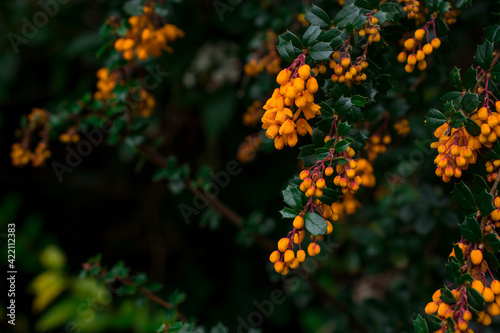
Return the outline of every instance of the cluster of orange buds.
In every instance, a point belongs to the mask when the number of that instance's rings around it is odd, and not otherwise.
[[[362,158],[357,160],[357,163],[356,174],[360,176],[362,180],[362,185],[365,187],[374,187],[376,183],[376,179],[374,173],[373,175],[374,170],[373,167],[368,160]]]
[[[333,181],[336,186],[340,186],[344,194],[348,193],[352,194],[356,193],[360,186],[363,182],[362,177],[356,174],[357,164],[356,160],[351,158],[355,156],[355,151],[351,148],[349,146],[346,152],[345,157],[347,161],[345,164],[337,164],[336,169],[337,174]]]
[[[382,154],[386,152],[387,151],[387,147],[391,142],[391,137],[388,133],[383,136],[377,133],[375,133],[367,140],[366,149],[368,153],[368,159],[372,162],[377,158],[378,154]]]
[[[245,73],[250,76],[255,77],[261,72],[265,70],[270,74],[274,74],[278,73],[281,69],[281,59],[278,54],[276,46],[278,39],[276,35],[273,31],[268,30],[267,33],[266,38],[250,60],[244,67]],[[266,53],[263,57],[262,55],[265,51]]]
[[[80,138],[80,136],[77,132],[77,130],[75,127],[71,127],[67,129],[66,132],[60,134],[59,137],[59,141],[62,143],[70,144],[71,143],[75,143],[79,142]]]
[[[488,104],[484,104],[489,107],[484,106],[471,116],[471,119],[475,121],[481,128],[481,132],[478,138],[482,145],[483,145],[491,149],[492,143],[496,142],[497,138],[500,137],[500,101],[496,101],[495,106],[496,112],[491,112]]]
[[[427,68],[427,64],[425,57],[432,54],[433,50],[439,48],[441,44],[440,39],[436,37],[429,42],[429,33],[428,29],[430,24],[434,22],[434,19],[428,22],[424,27],[415,31],[414,36],[405,40],[404,45],[405,50],[399,53],[397,60],[401,63],[407,63],[404,70],[408,73],[412,73],[416,65],[421,72]],[[427,43],[424,44],[423,40],[425,35],[427,35]]]
[[[117,76],[115,72],[110,73],[110,70],[107,68],[102,68],[98,70],[96,75],[98,79],[97,85],[97,90],[94,94],[94,100],[100,100],[104,102],[112,98],[114,98],[115,94],[113,92],[117,82]]]
[[[335,202],[331,205],[331,209],[337,214],[339,218],[343,217],[344,212],[349,215],[351,215],[355,213],[357,209],[362,207],[361,203],[357,200],[355,198],[352,194],[348,193],[347,193],[342,197],[342,201],[338,200],[340,201]]]
[[[145,5],[143,8],[143,14],[138,16],[131,16],[128,20],[130,27],[122,38],[117,39],[114,45],[116,51],[122,53],[124,58],[129,61],[133,60],[135,55],[140,60],[147,60],[148,56],[160,57],[163,50],[171,53],[173,50],[167,43],[177,40],[185,35],[183,31],[173,24],[167,24],[156,29],[153,18],[155,17],[154,5]]]
[[[445,14],[443,19],[448,26],[452,25],[452,24],[456,23],[457,19],[457,18],[461,13],[461,11],[456,9],[450,8],[451,9],[447,12]]]
[[[136,93],[136,97],[134,99],[135,105],[133,105],[133,109],[136,114],[140,117],[149,118],[153,113],[156,106],[156,101],[154,95],[143,88],[139,88]]]
[[[262,102],[258,100],[256,100],[249,106],[248,107],[246,111],[243,115],[243,124],[246,126],[253,126],[257,125],[259,121],[262,117],[264,113],[264,111],[262,107]]]
[[[10,154],[13,166],[22,167],[31,162],[33,167],[38,167],[43,166],[46,160],[52,155],[48,148],[48,144],[50,125],[49,121],[50,113],[45,110],[34,107],[28,116],[28,124],[23,129],[23,133],[20,142],[14,143],[11,148],[11,154]],[[37,144],[33,151],[30,150],[30,139],[35,131],[38,131],[38,135],[42,138]]]
[[[350,55],[346,53],[341,57],[340,53],[336,50],[332,55],[332,59],[329,64],[329,67],[333,69],[335,73],[331,76],[331,80],[334,82],[350,84],[352,82],[359,84],[365,81],[367,79],[367,75],[362,71],[368,67],[368,63],[364,56],[359,56],[353,64],[351,61]]]
[[[276,80],[280,87],[275,89],[271,98],[269,98],[263,108],[265,112],[261,119],[262,123],[262,128],[267,130],[266,135],[268,138],[273,139],[276,149],[281,150],[286,145],[293,147],[297,144],[298,140],[297,134],[304,136],[308,133],[312,136],[312,128],[307,121],[321,114],[320,106],[314,103],[314,94],[318,89],[318,84],[316,79],[310,75],[311,70],[309,65],[304,64],[305,54],[303,54],[294,61],[290,67],[279,72]],[[299,118],[302,113],[305,118]],[[293,112],[295,106],[297,110]]]
[[[496,180],[498,176],[498,169],[500,166],[500,159],[496,159],[492,160],[488,160],[486,163],[486,171],[488,172],[487,176],[487,180],[488,182],[492,182]]]
[[[436,173],[437,177],[442,177],[443,182],[449,182],[452,177],[460,178],[462,174],[462,170],[466,170],[470,164],[475,164],[477,157],[477,150],[481,148],[481,143],[478,138],[471,136],[464,127],[458,128],[449,128],[449,124],[445,123],[436,129],[434,133],[435,137],[440,141],[431,143],[431,148],[437,148],[438,154],[434,161],[437,166]]]
[[[315,76],[326,73],[326,66],[323,64],[319,64],[311,70],[313,71],[313,72]]]
[[[244,142],[240,144],[237,154],[237,160],[241,163],[246,163],[250,162],[255,159],[257,153],[262,143],[262,139],[259,133],[256,134],[245,136]]]
[[[302,181],[299,187],[300,190],[305,193],[306,197],[313,197],[320,198],[323,194],[323,188],[327,187],[325,179],[323,177],[323,173],[322,168],[315,168],[312,172],[309,170],[303,170],[299,176]]]
[[[370,43],[374,42],[378,42],[381,40],[380,31],[380,27],[378,24],[379,20],[375,17],[369,17],[367,23],[365,23],[363,27],[358,31],[358,35],[361,37],[368,36],[368,40]]]
[[[397,134],[404,137],[408,135],[410,131],[410,128],[408,119],[401,119],[397,121],[396,121],[393,126],[394,130],[396,130]]]
[[[417,25],[419,25],[425,21],[425,17],[424,15],[427,11],[427,9],[424,9],[421,5],[420,1],[416,0],[398,0],[399,3],[404,3],[403,10],[407,15],[408,19],[414,19],[417,23]]]
[[[286,237],[282,238],[278,241],[278,250],[272,252],[269,259],[274,265],[275,271],[284,275],[288,274],[289,270],[297,268],[306,259],[306,252],[301,248],[305,237],[305,224],[304,217],[308,213],[303,211],[293,219],[293,229]],[[323,240],[325,235],[321,235],[315,236],[311,235],[312,242],[308,245],[307,252],[312,258],[321,252],[321,247],[317,242]],[[327,224],[327,230],[326,235],[333,233],[333,226],[330,221],[326,220]],[[296,244],[298,248],[297,252],[294,250]]]

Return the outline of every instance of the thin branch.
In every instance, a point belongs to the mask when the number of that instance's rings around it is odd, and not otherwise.
[[[493,68],[500,58],[500,50],[498,50],[497,49],[496,54],[492,61],[489,69],[482,74],[472,91],[477,91],[477,90],[479,86]]]

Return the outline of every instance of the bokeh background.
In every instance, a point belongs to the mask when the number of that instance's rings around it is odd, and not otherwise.
[[[166,182],[151,182],[155,167],[146,161],[127,143],[99,145],[60,183],[49,163],[65,160],[65,144],[52,142],[52,158],[45,168],[11,167],[9,153],[22,117],[34,107],[54,108],[95,90],[95,72],[104,64],[95,55],[102,44],[98,32],[109,15],[125,15],[122,1],[70,1],[59,6],[56,14],[15,52],[6,34],[13,32],[20,35],[25,17],[31,22],[34,14],[43,9],[38,1],[25,0],[0,3],[0,180],[0,233],[6,233],[8,223],[16,223],[16,327],[9,326],[4,311],[7,285],[2,280],[1,330],[17,332],[117,332],[149,332],[171,319],[172,313],[137,295],[102,294],[104,286],[91,279],[78,278],[84,262],[100,253],[104,265],[111,266],[123,259],[132,276],[144,271],[151,281],[163,284],[158,296],[183,299],[180,307],[187,316],[212,332],[238,332],[239,316],[245,320],[258,309],[254,303],[269,300],[274,289],[283,291],[287,300],[273,309],[257,329],[263,332],[355,332],[353,320],[362,324],[368,332],[411,332],[411,322],[445,280],[444,263],[459,232],[450,193],[451,185],[443,184],[434,174],[433,153],[427,148],[433,133],[422,124],[428,107],[440,107],[439,96],[452,89],[447,76],[452,67],[469,68],[484,27],[495,22],[494,1],[475,1],[472,7],[464,10],[430,65],[424,82],[413,89],[393,89],[390,93],[403,97],[391,106],[391,113],[409,118],[411,129],[409,137],[394,139],[387,153],[375,162],[376,188],[360,190],[358,199],[363,205],[355,215],[344,216],[334,229],[334,252],[311,269],[312,280],[300,277],[292,288],[274,273],[268,259],[269,252],[252,241],[245,229],[277,241],[290,227],[278,215],[283,206],[280,192],[298,169],[298,148],[276,151],[266,142],[254,161],[241,165],[242,170],[217,197],[244,218],[245,231],[237,229],[210,207],[186,222],[178,210],[179,203],[193,204],[190,192],[175,194]],[[186,37],[173,43],[174,53],[163,55],[159,67],[170,74],[153,92],[158,102],[148,130],[164,139],[159,151],[191,166],[193,176],[199,170],[222,171],[233,160],[244,137],[260,129],[242,125],[242,114],[253,101],[266,97],[274,86],[274,76],[262,72],[256,79],[244,76],[243,68],[269,28],[278,34],[289,31],[304,32],[305,28],[296,17],[310,4],[299,1],[169,1],[166,19],[186,32]],[[33,282],[43,274],[56,282],[57,297],[50,299],[50,290],[35,293]],[[391,73],[400,86],[410,86],[416,78],[405,74],[401,65]],[[384,36],[388,42],[397,43],[403,31],[388,27]],[[316,1],[332,16],[341,8],[335,1]],[[6,271],[6,244],[1,242],[2,271]],[[496,322],[483,332],[495,332],[500,326]],[[310,139],[302,138],[298,145],[307,144]],[[96,295],[110,296],[96,301]]]

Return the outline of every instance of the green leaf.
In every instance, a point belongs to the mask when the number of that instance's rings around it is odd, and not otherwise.
[[[334,19],[334,23],[337,27],[341,28],[345,28],[349,23],[354,23],[360,14],[360,8],[357,7],[353,4],[349,4],[351,5],[346,6],[340,10],[337,14]]]
[[[291,41],[286,42],[286,41],[281,40],[277,47],[278,51],[279,54],[282,59],[287,62],[292,62],[295,58],[295,54],[294,47]]]
[[[344,40],[343,36],[345,32],[338,29],[338,28],[334,27],[334,28],[328,30],[324,32],[322,38],[320,39],[324,42],[326,42],[330,43],[331,47],[334,49],[336,49],[341,46]]]
[[[349,146],[350,143],[346,140],[341,140],[335,144],[335,148],[334,148],[337,153],[340,153],[346,151]]]
[[[454,244],[453,247],[455,255],[456,258],[461,265],[465,264],[464,263],[464,255],[462,250],[458,244]]]
[[[439,36],[446,36],[449,29],[447,24],[446,24],[442,18],[438,17],[437,17],[435,21],[436,30],[436,34]],[[449,6],[449,3],[444,1],[442,3]],[[443,11],[445,12],[441,11],[442,13],[446,12],[448,10],[446,9]]]
[[[337,130],[337,134],[342,137],[346,136],[348,133],[351,127],[351,125],[346,122],[340,122],[338,125]]]
[[[360,108],[356,106],[352,103],[350,98],[347,98],[343,96],[339,98],[335,104],[335,109],[340,116],[344,119],[351,123],[355,123],[362,119],[362,113]]]
[[[496,253],[500,251],[500,240],[497,238],[496,233],[490,233],[483,237],[483,242],[485,250],[490,253]]]
[[[304,44],[308,47],[314,43],[322,32],[319,26],[315,25],[312,25],[304,32],[303,39]]]
[[[488,266],[491,270],[496,271],[500,268],[500,263],[497,258],[496,255],[487,251],[486,251],[482,253],[484,258],[487,262]]]
[[[143,14],[143,0],[129,0],[124,3],[123,8],[124,12],[131,16],[137,16]]]
[[[476,93],[472,93],[468,90],[464,95],[461,102],[462,109],[467,112],[470,113],[472,112],[478,107],[479,103],[478,95]]]
[[[461,279],[460,284],[468,284],[473,282],[474,280],[474,279],[471,274],[467,273],[463,274]]]
[[[464,84],[464,88],[467,90],[472,90],[476,85],[478,81],[477,76],[478,73],[476,69],[472,67],[467,71],[465,78]]]
[[[335,187],[335,189],[325,187],[323,190],[323,195],[318,199],[323,203],[328,205],[332,205],[334,202],[338,201],[338,198],[340,194],[339,187]]]
[[[467,131],[467,132],[473,136],[477,136],[480,134],[481,130],[480,126],[473,120],[469,118],[466,118],[464,124]]]
[[[478,175],[479,174],[474,174],[474,183],[473,181],[474,187],[474,194],[477,195],[483,191],[484,190],[486,190],[488,192],[490,192],[490,188],[482,176]]]
[[[321,28],[326,28],[330,26],[331,25],[331,21],[329,16],[328,15],[324,10],[317,6],[313,4],[312,7],[307,10],[306,11],[305,15],[305,19],[311,23],[311,25],[319,26]]]
[[[366,105],[367,101],[368,102],[366,97],[358,95],[353,95],[351,98],[351,100],[354,105],[362,107]]]
[[[500,25],[495,25],[487,27],[486,26],[484,33],[484,38],[489,41],[497,45],[500,43]]]
[[[347,136],[353,140],[350,146],[350,147],[356,151],[360,151],[362,149],[366,146],[366,141],[368,137],[360,130],[354,129],[350,129],[350,130]]]
[[[482,237],[481,229],[480,228],[479,224],[474,217],[466,217],[463,222],[459,224],[459,227],[462,237],[468,240],[468,241],[476,243],[481,241]]]
[[[302,42],[300,40],[297,36],[288,30],[285,33],[280,35],[279,38],[280,42],[283,41],[287,42],[290,41],[294,47],[295,49],[296,47],[295,52],[301,52],[303,48]]]
[[[451,82],[455,89],[460,90],[462,90],[462,82],[460,74],[460,70],[456,67],[450,72],[450,78]]]
[[[447,278],[453,283],[457,285],[459,285],[461,280],[462,275],[460,270],[460,266],[456,261],[452,260],[446,265],[446,270]],[[445,301],[445,303],[450,304],[454,304],[455,300],[453,296],[452,295],[453,300],[451,301],[454,303],[449,303]]]
[[[395,3],[389,2],[387,2],[380,6],[380,10],[386,13],[386,17],[388,21],[396,22],[400,20],[403,16],[403,13],[400,7]]]
[[[302,206],[302,202],[301,193],[299,189],[295,186],[290,185],[282,192],[285,203],[291,207],[297,210],[301,211],[303,207]]]
[[[280,212],[282,216],[282,218],[294,218],[301,213],[297,211],[287,207],[283,209]]]
[[[456,112],[454,112],[451,116],[451,123],[450,123],[453,128],[459,128],[463,127],[465,119],[466,119],[465,115],[460,111]]]
[[[326,234],[327,228],[327,222],[319,215],[315,213],[310,212],[305,214],[304,219],[305,223],[305,227],[309,232],[315,236],[317,236],[321,234]]]
[[[334,112],[334,111],[330,105],[325,102],[327,101],[321,101],[323,102],[319,103],[321,114],[323,116],[333,116]],[[329,132],[330,128],[329,129],[325,132]]]
[[[413,328],[414,326],[415,333],[429,333],[429,329],[428,328],[427,323],[423,317],[419,314],[415,320],[414,318],[413,324]]]
[[[327,158],[330,154],[330,149],[328,148],[322,147],[317,149],[316,150],[316,156],[317,160],[323,160]]]
[[[462,97],[462,93],[458,91],[453,91],[447,93],[441,97],[441,100],[443,104],[450,101],[456,106],[460,105],[460,104]]]
[[[451,291],[445,286],[441,288],[441,294],[440,299],[445,303],[449,305],[452,305],[456,303],[456,301]]]
[[[434,315],[429,315],[429,319],[430,319],[428,323],[430,332],[434,332],[437,331],[441,329],[441,323],[442,323],[441,319]]]
[[[496,64],[492,69],[490,73],[491,73],[491,77],[494,78],[492,79],[498,82],[500,81],[500,64]]]
[[[333,50],[330,44],[326,42],[317,42],[311,46],[309,54],[312,59],[316,61],[325,61],[329,60],[330,56],[333,52]]]
[[[431,109],[426,113],[425,117],[426,121],[425,120],[426,125],[432,128],[436,128],[442,125],[446,122],[446,118],[439,110],[435,109]]]
[[[152,179],[153,182],[157,182],[161,180],[166,179],[168,178],[170,173],[168,169],[164,168],[165,169],[159,169],[155,170],[153,174]]]
[[[484,299],[482,295],[476,290],[470,287],[467,288],[467,293],[469,306],[470,306],[476,311],[483,311],[484,309]]]
[[[489,70],[493,57],[493,43],[487,41],[477,47],[475,57],[476,62],[485,70]]]
[[[483,216],[488,216],[492,211],[496,209],[496,208],[493,204],[494,196],[485,190],[483,190],[477,197],[476,203],[478,208]]]
[[[452,101],[448,101],[443,107],[443,115],[444,113],[445,117],[449,117],[452,113],[456,112],[455,108],[454,107],[454,103]]]
[[[475,210],[475,206],[474,199],[473,195],[469,188],[462,182],[455,184],[452,193],[453,198],[456,200],[459,206],[470,210]]]

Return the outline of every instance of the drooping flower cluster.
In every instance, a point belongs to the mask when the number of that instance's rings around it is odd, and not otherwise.
[[[246,126],[254,126],[258,124],[264,113],[264,110],[263,110],[261,101],[257,100],[256,100],[249,106],[248,106],[246,111],[243,115],[243,124]]]
[[[417,26],[418,25],[422,24],[425,20],[425,16],[424,15],[427,11],[426,7],[425,10],[421,5],[421,1],[415,0],[398,0],[399,3],[404,3],[403,10],[407,15],[408,19],[413,19],[417,22]]]
[[[449,128],[449,124],[445,123],[436,129],[434,136],[440,140],[431,144],[431,148],[437,148],[439,154],[437,156],[434,161],[437,166],[436,175],[442,178],[444,182],[449,182],[452,177],[460,178],[462,174],[462,170],[467,170],[469,164],[475,164],[477,157],[477,150],[481,148],[481,143],[478,138],[474,137],[468,133],[465,127],[457,128]]]
[[[59,140],[61,143],[65,143],[67,144],[71,143],[75,143],[79,142],[80,138],[80,136],[77,132],[77,131],[76,127],[72,126],[74,127],[69,127],[66,131],[66,132],[60,134],[59,136]]]
[[[97,71],[97,75],[98,81],[96,85],[98,90],[94,94],[94,100],[100,100],[104,102],[108,101],[110,99],[114,98],[115,95],[113,91],[117,83],[117,74],[114,72],[110,72],[109,68],[102,68]]]
[[[243,143],[240,144],[237,154],[237,160],[241,163],[246,163],[250,162],[255,159],[257,153],[262,143],[262,139],[260,133],[255,134],[246,136]]]
[[[39,167],[44,165],[46,160],[51,157],[51,152],[48,148],[48,144],[50,125],[49,120],[50,114],[45,110],[37,108],[33,108],[31,112],[28,116],[28,124],[24,127],[20,142],[17,142],[12,145],[10,154],[13,166],[22,167],[31,162],[33,167]],[[34,132],[42,139],[37,143],[35,148],[31,151],[30,144],[30,140]]]
[[[267,129],[266,134],[267,138],[274,139],[275,148],[280,150],[286,145],[293,147],[297,144],[298,140],[297,134],[304,136],[308,133],[312,136],[312,129],[307,120],[311,119],[320,114],[320,106],[314,103],[314,94],[318,89],[318,84],[315,78],[310,75],[311,70],[309,65],[304,64],[305,55],[300,55],[290,67],[282,70],[277,77],[277,82],[281,87],[275,89],[271,98],[269,98],[263,108],[265,112],[261,120],[263,124],[262,128]],[[302,113],[304,118],[299,117]]]
[[[487,180],[488,182],[492,182],[496,180],[498,176],[498,172],[500,165],[500,159],[497,159],[493,160],[488,160],[486,163],[486,171],[488,172],[487,176]]]
[[[415,31],[414,36],[405,40],[404,45],[405,50],[399,53],[398,60],[401,63],[407,63],[404,70],[409,73],[413,72],[416,64],[418,69],[422,71],[427,68],[426,56],[431,55],[434,49],[438,49],[440,47],[441,43],[440,39],[436,37],[429,42],[429,26],[434,23],[435,17],[424,26],[424,27]],[[424,36],[427,36],[426,43],[424,41]],[[434,36],[435,34],[435,27],[434,29]]]
[[[383,154],[387,151],[387,147],[391,142],[391,136],[388,134],[383,135],[383,138],[379,133],[375,133],[367,140],[366,149],[368,153],[368,157],[369,161],[373,162],[378,156],[379,154]]]
[[[394,123],[393,127],[396,131],[398,135],[404,137],[408,135],[410,131],[410,128],[408,119],[400,119]]]
[[[476,113],[471,116],[471,119],[475,121],[481,128],[481,132],[478,138],[482,145],[490,148],[500,135],[500,112],[500,100],[495,103],[496,112],[490,111],[489,107],[484,106],[479,109]]]
[[[135,55],[140,60],[144,61],[150,56],[159,58],[163,50],[171,53],[173,50],[167,43],[177,40],[185,35],[183,31],[173,24],[167,24],[159,28],[155,27],[154,20],[152,20],[155,16],[153,5],[145,5],[143,8],[143,14],[138,16],[131,16],[128,20],[130,27],[122,38],[117,39],[114,45],[115,49],[122,54],[125,59],[129,61],[133,60]]]
[[[152,115],[156,106],[156,100],[153,94],[142,88],[138,88],[136,92],[133,91],[134,101],[130,103],[133,109],[137,116],[141,117],[148,118]]]
[[[278,73],[281,69],[281,59],[278,54],[276,46],[278,39],[276,35],[272,30],[267,31],[265,40],[263,41],[261,45],[253,55],[249,62],[244,66],[244,70],[246,74],[250,76],[255,77],[261,72],[265,70],[270,74],[274,74]]]
[[[344,194],[348,193],[352,194],[356,193],[363,181],[361,177],[356,173],[357,165],[357,161],[351,158],[355,155],[354,150],[349,147],[347,153],[345,157],[347,161],[345,164],[337,164],[336,169],[337,175],[334,179],[334,184],[341,187]]]

